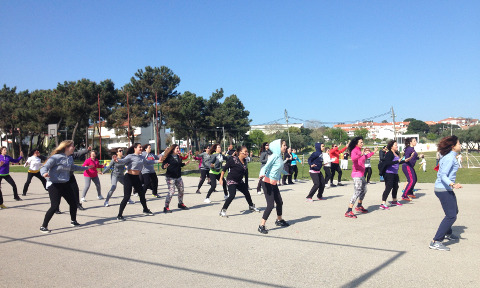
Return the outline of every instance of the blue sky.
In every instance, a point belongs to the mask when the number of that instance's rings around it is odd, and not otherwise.
[[[251,124],[260,124],[282,118],[286,108],[290,116],[301,119],[328,122],[341,122],[361,119],[388,112],[392,105],[399,121],[409,117],[436,121],[452,116],[479,118],[480,88],[480,1],[5,1],[0,2],[2,14],[0,21],[0,83],[19,90],[52,89],[60,82],[86,78],[97,82],[111,78],[118,89],[126,84],[138,69],[148,66],[167,66],[182,79],[178,92],[190,91],[207,99],[215,89],[223,88],[227,96],[235,93],[250,112]],[[379,122],[389,117],[374,119]]]

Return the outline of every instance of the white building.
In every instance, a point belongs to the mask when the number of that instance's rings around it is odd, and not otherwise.
[[[269,124],[267,125],[252,125],[250,126],[250,130],[245,134],[249,135],[250,131],[257,130],[259,130],[263,132],[268,135],[269,134],[273,134],[277,132],[287,131],[287,124]],[[288,128],[289,127],[303,128],[304,127],[303,123],[291,123],[293,124],[288,124]]]
[[[397,135],[401,135],[407,131],[409,122],[396,122],[395,125],[393,123],[394,122],[388,123],[365,122],[350,124],[339,124],[332,126],[335,128],[340,128],[345,131],[346,131],[349,137],[353,137],[356,129],[368,129],[368,138],[373,139],[394,139],[394,126],[395,126],[395,130]]]
[[[105,122],[102,122],[101,129],[100,129],[102,141],[102,146],[106,146],[110,149],[121,147],[125,147],[125,148],[130,146],[130,142],[126,134],[122,132],[122,135],[116,135],[115,129],[107,129],[105,126]],[[152,144],[152,149],[155,145],[155,139],[154,128],[151,122],[148,127],[132,127],[131,133],[133,134],[136,143],[147,144],[147,143]],[[164,127],[159,128],[160,141],[159,146],[162,150],[166,148],[166,132]],[[95,132],[94,139],[96,144],[99,140],[98,129],[92,125],[88,129],[88,138],[92,140],[92,136]],[[123,124],[126,130],[127,123]]]

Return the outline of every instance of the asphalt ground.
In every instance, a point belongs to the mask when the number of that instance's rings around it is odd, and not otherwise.
[[[429,249],[428,245],[444,215],[440,204],[433,191],[433,184],[418,184],[418,199],[399,207],[393,207],[388,211],[379,209],[384,183],[370,184],[363,204],[370,212],[351,219],[343,217],[354,188],[351,182],[345,182],[346,186],[326,189],[324,201],[305,202],[305,197],[313,184],[310,180],[280,187],[284,203],[284,217],[292,226],[285,228],[275,227],[275,209],[267,222],[268,234],[263,235],[256,231],[263,214],[248,211],[248,206],[242,194],[238,193],[227,212],[230,217],[222,218],[218,215],[223,202],[223,195],[218,186],[210,204],[203,203],[208,188],[206,184],[201,188],[202,194],[195,194],[198,178],[184,176],[185,192],[184,202],[191,210],[182,211],[176,207],[178,202],[176,196],[171,202],[172,214],[162,213],[167,189],[163,176],[159,176],[160,200],[147,193],[148,205],[155,215],[144,216],[139,202],[127,205],[124,214],[127,221],[118,223],[116,217],[124,189],[120,184],[110,201],[111,207],[103,207],[103,200],[98,200],[93,182],[87,195],[86,210],[78,212],[79,227],[71,227],[67,202],[62,198],[61,209],[63,214],[53,216],[48,228],[53,232],[49,234],[41,234],[39,228],[51,202],[37,179],[33,179],[27,196],[18,202],[13,199],[12,187],[2,180],[2,188],[6,209],[0,210],[0,287],[285,287],[475,287],[480,283],[480,234],[479,221],[480,185],[466,185],[456,192],[460,212],[452,230],[462,238],[456,242],[445,242],[452,250],[448,252]],[[11,173],[21,195],[27,173]],[[262,210],[266,207],[265,197],[250,189],[254,203]],[[110,175],[100,175],[103,197],[110,188]],[[77,180],[82,191],[84,184],[83,175],[77,174]],[[251,178],[250,187],[256,187],[257,180]]]

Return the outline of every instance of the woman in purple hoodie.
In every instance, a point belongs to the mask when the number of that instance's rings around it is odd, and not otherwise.
[[[414,148],[417,144],[417,140],[413,137],[405,138],[405,143],[404,158],[409,160],[405,162],[402,166],[403,173],[404,173],[407,179],[407,185],[403,192],[402,199],[406,201],[411,201],[410,197],[411,198],[417,198],[413,193],[415,185],[417,181],[417,176],[414,168],[417,160],[420,159]]]
[[[11,157],[7,155],[7,148],[2,146],[0,152],[1,152],[0,159],[0,185],[3,179],[5,179],[7,183],[8,183],[12,186],[15,200],[19,201],[23,200],[19,197],[16,185],[13,179],[9,174],[9,167],[10,163],[19,163],[23,158],[23,153],[24,152],[20,151],[20,157],[16,159],[14,159]],[[3,204],[3,197],[0,189],[0,207],[1,209],[6,208]]]

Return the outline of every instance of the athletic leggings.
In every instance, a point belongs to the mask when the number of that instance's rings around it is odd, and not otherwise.
[[[365,179],[365,177],[355,177],[353,178],[354,184],[354,193],[351,199],[350,200],[350,204],[354,204],[357,200],[358,199],[362,201],[363,201],[364,198],[367,191],[367,183]]]
[[[323,168],[325,172],[325,183],[326,183],[330,182],[328,181],[332,179],[332,175],[331,168],[326,166],[323,167]]]
[[[23,195],[26,195],[27,192],[32,179],[34,177],[38,178],[41,181],[44,188],[45,189],[48,191],[46,188],[46,179],[40,175],[40,172],[34,172],[36,173],[28,172],[27,179],[27,180],[24,186],[23,191]]]
[[[390,173],[385,173],[384,176],[385,185],[385,189],[382,196],[382,201],[386,201],[390,193],[391,190],[392,192],[392,199],[396,199],[397,197],[397,192],[399,187],[398,182],[399,184],[399,178],[398,174]]]
[[[70,185],[74,195],[75,201],[78,207],[79,206],[80,206],[79,188],[75,177],[73,173],[71,173],[70,176],[69,180],[67,183]]]
[[[142,174],[143,180],[143,194],[146,194],[146,192],[149,188],[152,190],[152,194],[155,195],[159,194],[158,193],[158,178],[156,174],[157,173],[145,173],[147,174]]]
[[[82,197],[83,198],[85,198],[86,195],[91,183],[91,181],[93,181],[96,187],[97,193],[98,195],[96,196],[101,196],[101,187],[100,183],[99,178],[98,176],[94,177],[84,177],[85,181],[85,186],[83,190]]]
[[[254,205],[252,201],[252,199],[247,186],[244,182],[240,182],[239,184],[232,184],[228,185],[228,188],[229,196],[226,200],[222,208],[222,209],[227,210],[229,206],[235,197],[237,188],[241,193],[245,194],[245,198],[249,206],[253,206]]]
[[[51,207],[49,209],[46,213],[42,226],[43,227],[47,228],[49,222],[53,216],[56,211],[59,210],[60,201],[61,197],[65,198],[70,207],[70,211],[71,221],[76,221],[77,210],[77,206],[75,201],[73,192],[70,185],[67,181],[66,183],[52,183],[48,188],[49,195],[51,203]]]
[[[372,168],[370,167],[365,167],[364,177],[365,177],[368,184],[370,181],[370,179],[372,175]]]
[[[144,211],[149,209],[148,208],[146,203],[145,194],[142,188],[139,175],[137,175],[127,174],[129,173],[125,174],[124,185],[124,196],[122,200],[120,205],[118,217],[123,216],[123,212],[131,195],[132,189],[133,187],[137,191]]]
[[[201,190],[200,189],[202,186],[207,177],[209,177],[209,170],[206,170],[200,169],[200,179],[197,190]]]
[[[19,198],[19,197],[16,185],[13,179],[10,175],[3,175],[5,176],[0,176],[0,186],[3,179],[5,179],[7,183],[8,183],[12,186],[13,190],[14,197],[15,199]],[[0,190],[0,205],[3,204],[3,197],[1,193],[1,188]]]
[[[407,179],[408,184],[407,185],[402,196],[403,198],[407,198],[409,194],[410,195],[413,195],[413,190],[417,181],[417,176],[414,168],[413,168],[407,164],[403,164],[402,167],[403,172],[405,175]]]
[[[439,199],[445,214],[444,218],[440,224],[435,236],[433,239],[435,241],[443,241],[446,234],[452,234],[452,226],[456,220],[458,212],[459,212],[455,193],[452,191],[446,191],[444,192],[435,192],[435,194]]]
[[[331,163],[331,172],[332,174],[330,179],[330,183],[333,184],[333,180],[335,176],[335,172],[338,172],[338,180],[339,184],[341,181],[342,173],[343,173],[338,163]]]
[[[268,218],[274,207],[274,204],[276,204],[276,208],[277,216],[282,216],[282,209],[283,203],[281,195],[279,189],[277,185],[273,185],[269,183],[264,182],[264,194],[266,199],[267,205],[267,206],[262,217],[265,221],[269,219]]]
[[[175,178],[165,177],[168,189],[168,193],[166,197],[165,203],[165,207],[169,207],[171,200],[174,195],[175,191],[175,185],[178,191],[178,203],[181,204],[183,203],[184,189],[184,184],[182,178]]]
[[[112,196],[114,191],[115,191],[117,186],[117,182],[119,182],[123,185],[125,185],[124,182],[125,177],[124,175],[118,176],[114,174],[111,174],[111,183],[112,185],[108,193],[107,194],[106,199],[107,203],[111,197]]]
[[[317,190],[318,190],[317,198],[322,198],[325,186],[325,180],[322,173],[321,172],[319,173],[310,173],[310,175],[312,179],[314,184],[311,189],[309,195],[308,193],[307,198],[312,198]]]
[[[296,180],[298,175],[298,169],[297,165],[292,165],[293,172],[293,176],[294,180]]]
[[[211,186],[209,190],[208,189],[207,197],[205,198],[209,198],[214,190],[215,190],[217,184],[216,181],[221,179],[220,178],[221,174],[217,174],[211,173],[209,175],[211,181],[210,184]],[[224,195],[228,197],[227,186],[225,179],[223,179],[223,185]]]

